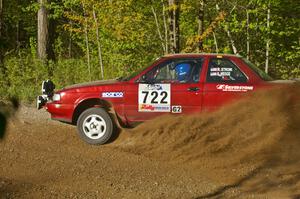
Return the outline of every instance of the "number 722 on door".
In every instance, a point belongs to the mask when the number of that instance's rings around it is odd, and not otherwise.
[[[139,111],[142,112],[170,112],[170,100],[171,102],[170,84],[140,84],[139,87],[138,101],[139,103]]]

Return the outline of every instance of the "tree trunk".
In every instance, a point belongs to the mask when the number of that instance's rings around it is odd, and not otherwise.
[[[72,43],[71,32],[69,35],[68,51],[68,58],[72,58]]]
[[[47,59],[50,60],[54,60],[56,59],[54,50],[54,46],[53,46],[55,42],[56,35],[56,31],[57,21],[54,19],[50,19],[49,21],[48,34],[47,49],[46,47],[47,55]]]
[[[17,21],[16,24],[16,46],[17,50],[19,50],[20,44],[20,21]]]
[[[216,50],[216,53],[219,53],[218,45],[216,36],[214,30],[212,33],[214,38],[214,42]]]
[[[3,0],[0,0],[0,39],[2,36],[2,31],[3,17]]]
[[[265,72],[268,73],[269,67],[269,58],[270,42],[270,35],[269,37],[270,29],[270,17],[271,13],[270,8],[270,4],[268,5],[267,16],[267,35],[266,50],[266,57],[265,68]]]
[[[179,39],[180,30],[179,29],[179,0],[169,0],[169,10],[170,32],[170,44],[172,53],[178,53],[180,52]]]
[[[89,76],[90,81],[91,79],[91,72],[90,57],[89,47],[88,32],[88,22],[86,16],[85,19],[85,35],[86,51],[87,61]]]
[[[2,71],[2,68],[4,68],[4,56],[3,45],[2,47],[4,40],[2,37],[4,35],[2,34],[3,18],[3,0],[0,0],[0,43],[1,41],[0,48],[0,73],[4,73],[4,71]]]
[[[69,34],[68,49],[68,58],[72,58],[72,34],[70,30]],[[72,26],[72,22],[70,19],[69,24],[71,28]]]
[[[38,12],[38,56],[40,60],[46,61],[48,57],[47,50],[47,45],[49,36],[48,27],[48,14],[45,6],[47,2],[47,0],[38,0],[39,4],[40,4],[40,8]]]
[[[3,17],[3,0],[0,0],[0,39],[2,39],[2,32],[3,20],[4,22]]]
[[[103,80],[104,78],[104,73],[103,66],[102,53],[100,41],[99,30],[98,22],[95,10],[94,9],[93,7],[93,15],[96,27],[96,34],[97,40],[98,52],[98,56],[101,72],[101,76]]]
[[[227,35],[229,39],[232,49],[234,54],[237,54],[238,53],[237,49],[235,45],[235,43],[231,35],[231,33],[229,29],[229,27],[230,26],[226,25],[226,29]]]
[[[161,41],[162,48],[164,52],[165,55],[166,53],[166,48],[164,44],[164,40],[161,33],[159,24],[156,12],[153,6],[151,6],[151,8],[154,18],[157,29],[157,32]]]
[[[165,5],[163,1],[164,0],[162,0],[163,12],[163,19],[165,34],[165,45],[166,49],[165,53],[168,54],[169,52],[168,32],[167,23],[166,14],[165,14],[166,12]]]
[[[247,37],[246,41],[247,39],[247,53],[246,51],[247,55],[248,56],[246,56],[249,61],[250,57],[250,42],[249,27],[250,21],[249,16],[249,12],[250,11],[246,10],[247,20],[247,26],[246,24],[247,31],[246,29],[247,33],[246,31]]]
[[[199,6],[198,21],[198,34],[199,36],[203,35],[204,31],[204,4],[205,4],[204,0],[200,0],[199,2]],[[199,52],[203,52],[203,40],[201,40],[203,39],[199,40],[198,47]]]
[[[91,71],[90,56],[89,42],[88,33],[88,20],[87,15],[86,13],[84,4],[83,4],[84,16],[85,21],[84,30],[85,37],[86,49],[87,62],[88,68],[89,78],[90,82],[92,78],[91,77]]]

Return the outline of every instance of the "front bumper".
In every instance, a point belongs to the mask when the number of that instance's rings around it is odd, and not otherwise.
[[[51,80],[47,80],[42,82],[42,95],[37,96],[37,105],[36,103],[37,109],[45,108],[51,115],[52,120],[58,120],[63,122],[72,123],[73,117],[72,119],[74,109],[74,105],[72,104],[66,104],[61,101],[60,94],[54,93],[55,86],[53,82]],[[59,95],[59,98],[56,98],[55,95]]]
[[[52,99],[54,92],[55,87],[54,83],[50,80],[47,80],[42,82],[42,87],[41,92],[42,90],[42,95],[38,96],[37,99],[37,105],[36,103],[37,109],[39,109],[43,108],[50,99]]]
[[[46,104],[48,100],[48,96],[46,95],[39,95],[41,96],[37,96],[37,104],[36,105],[38,110],[44,107]]]
[[[63,104],[49,100],[47,96],[45,95],[41,95],[37,97],[37,109],[45,108],[51,115],[51,119],[60,121],[68,123],[72,123],[72,117],[74,109],[74,106],[71,104]]]
[[[73,109],[74,108],[73,105],[69,104],[62,104],[51,102],[49,102],[44,106],[47,111],[51,114],[51,119],[60,121],[70,123],[72,123]]]

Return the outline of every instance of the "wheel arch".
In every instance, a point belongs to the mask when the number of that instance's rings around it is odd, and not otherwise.
[[[97,98],[87,98],[89,99],[85,99],[78,104],[74,110],[72,118],[72,124],[75,125],[76,125],[78,119],[81,114],[81,113],[90,108],[97,107],[105,109],[107,112],[111,112],[113,109],[113,107],[111,103],[105,100]]]

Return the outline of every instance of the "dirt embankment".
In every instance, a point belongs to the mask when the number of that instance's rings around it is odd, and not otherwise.
[[[0,145],[0,198],[39,198],[43,197],[62,198],[214,198],[300,198],[300,88],[297,84],[283,89],[257,93],[244,100],[226,107],[216,112],[189,116],[165,116],[145,123],[131,130],[123,130],[119,138],[114,142],[104,146],[93,146],[83,143],[75,133],[75,128],[49,120],[47,114],[43,112],[38,112],[31,108],[23,107],[15,120],[10,123],[7,137]]]

